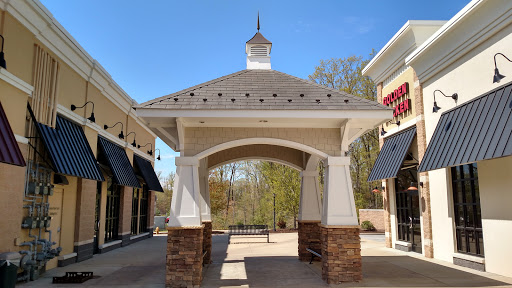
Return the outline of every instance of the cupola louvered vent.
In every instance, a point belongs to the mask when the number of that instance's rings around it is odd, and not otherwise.
[[[250,48],[251,57],[252,56],[268,56],[268,54],[267,47],[263,46],[254,46]]]

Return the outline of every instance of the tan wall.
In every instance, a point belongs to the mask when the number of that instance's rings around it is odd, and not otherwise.
[[[98,155],[98,132],[93,129],[88,127],[84,127],[84,132],[86,136],[88,142],[96,158]]]
[[[86,101],[86,81],[78,74],[68,66],[60,60],[60,68],[58,96],[58,103],[65,107],[65,108],[70,109],[72,103],[73,105],[79,106],[83,105]],[[78,109],[73,112],[83,117],[90,117],[86,113],[86,109]]]
[[[34,49],[35,38],[33,34],[14,18],[10,14],[6,13],[2,35],[5,39],[4,50],[7,69],[8,71],[29,84],[32,84],[33,79],[32,71],[33,67]]]
[[[482,223],[484,243],[486,272],[487,271],[510,277],[512,277],[512,271],[509,260],[512,256],[512,248],[510,244],[510,239],[512,239],[512,214],[510,207],[512,200],[512,195],[511,191],[512,183],[511,173],[512,169],[512,156],[502,158],[478,162],[477,166],[478,170],[482,219]]]
[[[62,223],[61,235],[61,239],[62,255],[73,253],[74,249],[75,235],[75,220],[76,212],[77,190],[77,177],[67,177],[70,185],[61,185],[64,189],[63,196]]]
[[[131,228],[131,217],[132,209],[133,187],[122,186],[120,202],[119,228],[119,234],[130,234]]]
[[[75,242],[79,243],[85,241],[94,239],[95,202],[96,198],[97,182],[92,180],[87,179],[79,178],[78,182],[78,186],[76,206],[76,210],[75,237]]]
[[[207,128],[191,127],[185,129],[185,156],[193,156],[207,149],[223,143],[240,139],[261,137],[266,138],[273,138],[292,141],[306,145],[319,150],[333,156],[340,156],[341,146],[341,134],[340,129],[296,128]]]
[[[224,164],[229,161],[235,161],[246,158],[260,159],[276,159],[293,165],[303,169],[305,165],[304,160],[304,156],[302,151],[286,147],[270,145],[246,145],[220,151],[209,156],[208,157],[208,168],[210,169],[220,164]]]
[[[384,210],[382,209],[359,209],[359,222],[360,224],[364,222],[365,221],[370,221],[374,226],[377,231],[385,231],[385,219]]]
[[[406,99],[411,99],[411,109],[404,113],[393,118],[392,122],[401,121],[401,124],[403,124],[410,120],[414,119],[417,113],[416,110],[414,82],[415,76],[413,68],[409,68],[389,84],[382,88],[382,97],[385,97],[396,89],[401,85],[407,81],[409,85],[408,89],[409,93],[400,97],[392,103],[387,106],[392,108]],[[394,128],[397,126],[394,124],[389,124],[389,122],[384,125],[384,129],[387,130],[390,128]],[[382,99],[378,102],[382,104]]]
[[[26,136],[25,133],[26,114],[23,112],[26,111],[28,95],[4,81],[0,79],[0,102],[1,102],[8,119],[10,125],[14,133],[21,136]]]
[[[132,117],[128,117],[127,133],[130,132],[134,131],[136,134],[136,142],[137,144],[142,146],[146,144],[147,143],[152,143],[152,144],[145,147],[141,147],[140,150],[141,152],[146,153],[151,149],[152,149],[154,153],[155,147],[155,138],[137,123]],[[132,143],[133,141],[133,135],[130,135],[127,142]]]
[[[0,163],[0,183],[2,183],[2,188],[0,192],[0,226],[2,230],[0,234],[0,252],[10,251],[8,252],[19,251],[15,246],[16,237],[21,239],[22,235],[20,227],[23,216],[23,197],[25,174],[25,168],[7,164]],[[28,145],[23,144],[19,144],[22,153],[26,159],[26,157],[28,150]]]

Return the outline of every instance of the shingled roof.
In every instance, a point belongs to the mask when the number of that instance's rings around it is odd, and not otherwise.
[[[373,101],[368,100],[337,90],[330,88],[274,70],[243,70],[183,90],[178,92],[148,101],[137,106],[139,108],[148,108],[178,110],[223,110],[227,109],[234,110],[389,110],[389,108]]]
[[[245,43],[250,44],[272,44],[272,42],[271,42],[264,37],[260,32],[257,32],[250,40]]]

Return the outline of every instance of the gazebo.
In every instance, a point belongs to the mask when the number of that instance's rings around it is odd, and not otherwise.
[[[362,280],[359,229],[349,169],[350,159],[347,155],[349,144],[366,132],[392,118],[392,110],[375,102],[364,99],[271,69],[270,56],[272,45],[258,30],[246,44],[247,69],[206,82],[138,105],[137,114],[145,119],[152,131],[174,150],[181,154],[175,160],[177,168],[171,207],[168,236],[166,281],[167,287],[184,287],[201,284],[202,264],[210,262],[212,229],[208,185],[208,170],[232,162],[249,159],[258,159],[275,161],[300,170],[302,179],[300,200],[298,254],[300,260],[308,260],[311,256],[306,250],[312,239],[321,239],[318,249],[322,251],[322,277],[328,283],[334,283],[358,281]],[[325,182],[322,201],[317,178],[319,161],[323,161],[325,168]]]

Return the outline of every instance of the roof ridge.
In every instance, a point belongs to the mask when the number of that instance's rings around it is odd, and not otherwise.
[[[223,76],[219,77],[215,79],[202,83],[196,85],[173,93],[156,98],[145,102],[135,106],[136,107],[142,107],[151,105],[173,97],[179,95],[195,90],[202,87],[211,85],[230,78],[243,74],[248,72],[250,70],[244,69],[246,70],[242,70]]]

